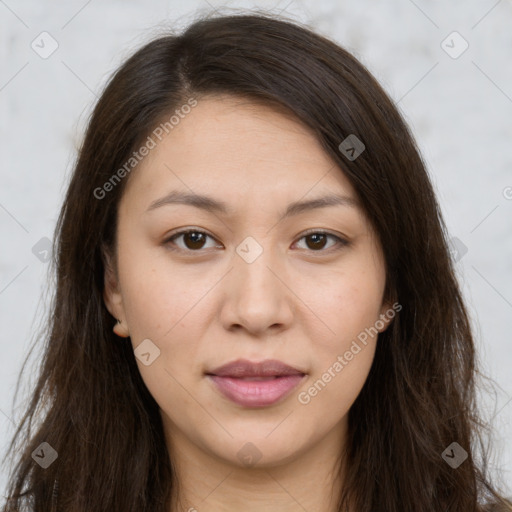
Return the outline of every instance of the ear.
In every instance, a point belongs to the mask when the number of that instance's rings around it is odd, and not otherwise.
[[[392,304],[391,299],[383,302],[380,312],[379,320],[377,320],[376,325],[379,333],[386,331],[389,326],[392,322],[398,311],[399,311],[403,308],[396,301]]]
[[[117,322],[113,329],[118,336],[124,337],[128,337],[128,333],[123,304],[120,288],[116,264],[110,250],[102,245],[102,257],[104,265],[104,283],[103,298],[107,309]]]

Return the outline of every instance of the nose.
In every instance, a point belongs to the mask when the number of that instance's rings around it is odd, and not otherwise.
[[[277,257],[272,257],[270,249],[265,249],[254,261],[246,260],[235,253],[233,268],[224,279],[225,293],[225,299],[221,314],[222,323],[227,330],[244,329],[253,335],[258,336],[264,334],[269,330],[280,331],[289,327],[293,319],[293,300],[295,296],[290,286],[288,274],[283,263],[277,261]]]

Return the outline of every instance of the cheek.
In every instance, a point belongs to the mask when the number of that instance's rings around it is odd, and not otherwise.
[[[316,329],[311,329],[309,335],[314,353],[311,376],[301,389],[304,393],[302,403],[316,403],[319,412],[330,403],[339,404],[340,410],[332,411],[333,417],[348,410],[356,398],[365,382],[372,364],[377,340],[377,331],[375,325],[380,315],[381,299],[384,283],[378,273],[371,273],[358,266],[353,271],[335,274],[322,286],[322,290],[310,295],[311,302],[307,304],[322,321],[323,326],[320,331],[316,322]]]
[[[321,418],[322,428],[327,431],[334,427],[341,419],[345,417],[356,400],[367,379],[372,363],[375,351],[375,343],[369,343],[365,346],[361,346],[361,350],[348,361],[343,356],[340,362],[335,357],[319,371],[311,376],[299,392],[297,399],[306,418]],[[317,428],[316,424],[311,428]]]
[[[326,354],[348,350],[352,341],[359,336],[364,340],[366,334],[375,324],[379,319],[384,284],[377,275],[364,274],[364,272],[345,272],[338,274],[334,274],[329,281],[324,283],[321,289],[309,295],[308,305],[316,316],[321,319],[324,327],[321,332],[320,347],[324,349]],[[318,330],[312,338],[318,340],[320,332]],[[367,335],[369,341],[371,336]]]
[[[200,341],[203,337],[204,326],[208,324],[211,313],[208,309],[209,299],[208,293],[219,279],[216,275],[199,275],[197,270],[193,276],[190,268],[185,270],[174,268],[169,264],[169,259],[152,251],[134,250],[120,263],[119,270],[122,284],[123,302],[130,331],[130,336],[134,350],[145,340],[149,339],[159,350],[158,356],[151,365],[147,366],[137,359],[140,372],[148,387],[154,395],[160,393],[163,385],[165,396],[179,396],[181,400],[187,400],[186,395],[180,396],[178,383],[191,379],[190,370],[194,362],[201,361]],[[171,386],[173,393],[168,393]]]
[[[166,276],[154,265],[133,273],[128,280],[129,284],[122,290],[125,295],[127,320],[130,327],[130,337],[134,351],[145,340],[149,339],[157,348],[157,355],[149,365],[144,364],[140,358],[135,359],[143,381],[151,394],[163,411],[179,411],[179,415],[197,414],[197,404],[186,390],[192,389],[191,382],[195,381],[198,370],[197,362],[201,361],[200,341],[202,337],[201,322],[194,316],[202,312],[200,300],[206,293],[206,285],[191,287],[188,280],[176,275]]]
[[[161,340],[175,334],[182,325],[189,324],[190,315],[201,300],[215,284],[215,276],[206,276],[196,271],[195,275],[189,269],[178,268],[170,264],[164,252],[159,253],[156,249],[127,252],[124,262],[120,262],[120,279],[122,283],[123,301],[132,340],[138,342],[146,338]]]
[[[334,424],[347,413],[359,394],[366,380],[373,361],[377,339],[375,323],[379,318],[381,289],[374,286],[375,280],[362,281],[347,276],[343,278],[338,275],[322,293],[316,295],[316,308],[326,328],[321,331],[309,332],[312,343],[312,366],[310,376],[299,391],[298,400],[312,415],[317,414],[323,416],[326,424]]]

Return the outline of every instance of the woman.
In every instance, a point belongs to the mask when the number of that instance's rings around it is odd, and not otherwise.
[[[258,14],[200,19],[179,36],[159,37],[136,52],[113,76],[93,112],[58,221],[54,252],[57,280],[46,349],[37,386],[16,438],[27,427],[26,441],[13,472],[5,512],[14,511],[27,504],[35,511],[133,511],[302,510],[364,512],[512,510],[487,478],[485,459],[480,462],[474,449],[483,428],[475,404],[475,349],[468,316],[454,273],[440,210],[418,149],[398,111],[370,73],[343,48],[291,21]],[[30,421],[44,404],[46,409],[35,432],[30,431]]]

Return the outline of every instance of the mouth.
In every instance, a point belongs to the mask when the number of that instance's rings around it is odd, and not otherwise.
[[[304,372],[277,360],[268,360],[260,362],[253,362],[245,360],[237,360],[205,373],[206,377],[214,384],[215,389],[232,402],[243,407],[266,407],[281,401],[295,389],[307,374]]]

